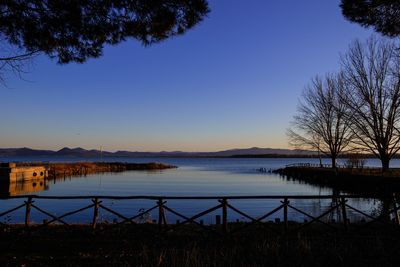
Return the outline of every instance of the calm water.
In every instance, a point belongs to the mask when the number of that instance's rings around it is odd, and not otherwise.
[[[174,196],[220,196],[243,195],[327,195],[332,194],[332,190],[328,188],[322,188],[287,180],[277,175],[257,172],[258,168],[276,169],[292,163],[303,162],[318,163],[318,159],[237,159],[195,158],[108,158],[107,161],[149,162],[153,161],[176,165],[180,168],[160,171],[131,171],[113,174],[103,174],[61,179],[54,181],[45,181],[32,187],[32,185],[17,186],[13,185],[8,188],[2,188],[1,192],[12,195],[21,194],[30,194],[59,196],[66,195],[114,195],[118,196],[141,195]],[[280,204],[279,200],[239,200],[230,202],[236,207],[255,217],[263,215]],[[90,204],[88,200],[36,200],[36,204],[46,210],[58,215]],[[117,210],[127,216],[134,216],[139,210],[149,208],[155,205],[154,201],[144,200],[128,200],[108,201],[104,200],[103,204]],[[217,201],[211,200],[193,201],[195,200],[175,201],[170,200],[166,205],[188,216],[219,204]],[[313,201],[307,200],[293,200],[291,204],[312,214],[318,214],[328,209],[332,202],[328,200]],[[351,201],[351,205],[370,212],[379,208],[379,202],[374,200],[359,199]],[[65,219],[71,222],[89,222],[93,210],[89,210]],[[17,159],[0,159],[0,161],[74,161],[82,159],[72,159],[21,158]],[[13,200],[0,200],[0,213],[5,210],[23,202],[23,200]],[[22,210],[4,218],[0,218],[0,222],[9,221],[17,222],[23,220]],[[306,217],[290,209],[290,219],[303,221]],[[99,219],[111,221],[116,217],[102,210]],[[203,218],[206,223],[212,223],[216,214],[220,214],[220,210]],[[32,217],[33,221],[40,221],[47,217],[35,211]],[[239,214],[229,211],[229,217],[232,221],[236,219],[245,220]],[[368,166],[379,166],[379,162],[375,160],[368,160]],[[167,213],[168,221],[175,221],[177,217]],[[281,218],[281,211],[267,219]],[[400,160],[394,160],[391,166],[400,166]],[[156,218],[156,212],[146,215],[151,219]],[[85,159],[89,161],[100,159]],[[353,214],[354,219],[360,219]]]

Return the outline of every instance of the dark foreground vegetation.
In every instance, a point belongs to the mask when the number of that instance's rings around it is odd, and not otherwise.
[[[228,234],[224,235],[213,232],[208,232],[190,225],[171,232],[160,234],[157,229],[157,225],[145,224],[143,225],[124,225],[120,226],[100,225],[93,234],[89,226],[73,226],[69,228],[62,226],[52,226],[39,231],[25,232],[21,226],[9,226],[0,232],[0,266],[7,266],[268,266],[398,266],[398,252],[400,248],[400,233],[398,229],[378,225],[359,230],[339,231],[333,231],[322,225],[315,225],[296,233],[282,234],[277,234],[260,226],[249,227],[245,231],[234,234]],[[279,230],[281,225],[270,223],[270,227]]]

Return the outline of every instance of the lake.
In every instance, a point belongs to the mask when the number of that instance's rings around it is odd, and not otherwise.
[[[178,168],[159,171],[130,171],[119,173],[108,173],[45,181],[41,184],[12,185],[8,188],[2,188],[1,192],[6,192],[10,195],[27,194],[34,194],[44,196],[114,195],[119,196],[146,195],[165,196],[221,196],[244,195],[328,195],[332,194],[332,189],[309,185],[295,181],[290,181],[279,175],[259,172],[258,168],[274,169],[281,168],[288,164],[299,163],[318,163],[318,159],[267,158],[263,159],[217,158],[107,158],[106,161],[147,162],[161,162],[178,166]],[[254,217],[261,216],[280,205],[280,200],[232,200],[231,204],[236,207]],[[103,204],[127,216],[131,217],[141,210],[149,208],[155,205],[155,200],[104,200]],[[169,200],[166,205],[187,216],[191,216],[196,213],[219,204],[216,200]],[[58,215],[90,204],[90,200],[48,200],[38,199],[35,204],[49,212]],[[302,210],[315,215],[326,211],[332,204],[332,200],[292,200],[291,204]],[[381,205],[380,201],[372,199],[355,199],[348,202],[355,207],[370,212],[377,211]],[[0,158],[0,161],[99,161],[99,159],[48,158]],[[65,219],[69,222],[89,222],[93,211],[88,210]],[[8,200],[0,200],[0,213],[19,204],[23,203],[23,199],[12,199]],[[10,216],[0,218],[0,222],[23,222],[23,210],[19,210]],[[290,208],[289,217],[293,220],[302,221],[308,218]],[[111,221],[115,219],[114,215],[102,210],[100,216],[101,221]],[[32,221],[40,222],[47,217],[35,210],[32,214]],[[202,218],[205,223],[214,223],[216,213],[220,215],[220,210]],[[230,210],[228,216],[230,220],[246,220],[242,216]],[[379,166],[379,160],[368,160],[367,165],[372,166]],[[174,222],[178,217],[167,212],[167,220]],[[156,212],[145,215],[147,220],[157,218]],[[282,211],[266,219],[282,218]],[[392,160],[391,166],[400,167],[400,160]],[[362,219],[354,213],[350,213],[350,217],[354,220]],[[332,214],[330,219],[341,216]],[[345,163],[340,158],[338,164]],[[330,163],[327,158],[324,163]]]

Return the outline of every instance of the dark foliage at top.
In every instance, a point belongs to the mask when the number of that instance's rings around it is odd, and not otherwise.
[[[343,15],[349,20],[360,24],[365,27],[373,27],[375,31],[387,36],[393,37],[400,36],[400,0],[341,0],[341,6]]]
[[[52,57],[57,58],[59,63],[84,62],[89,58],[95,58],[102,55],[103,45],[108,44],[114,45],[130,38],[135,38],[145,45],[159,42],[169,37],[181,34],[201,21],[209,11],[207,0],[3,0],[0,4],[0,36],[2,40],[16,46],[30,54],[38,52],[42,52]]]

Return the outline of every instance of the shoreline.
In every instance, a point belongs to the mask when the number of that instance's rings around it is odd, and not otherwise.
[[[304,166],[289,166],[272,171],[272,172],[284,176],[290,180],[295,180],[308,183],[308,184],[329,187],[340,190],[345,190],[358,193],[369,193],[373,192],[379,194],[385,194],[397,191],[400,191],[400,168],[392,168],[384,172],[382,172],[381,168],[338,168],[334,169],[326,167]]]

